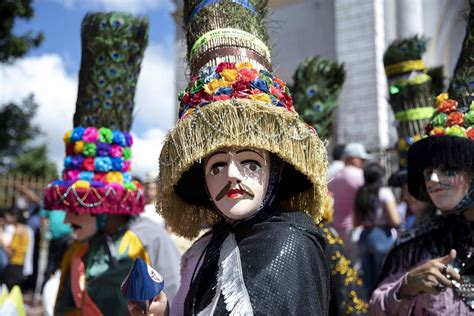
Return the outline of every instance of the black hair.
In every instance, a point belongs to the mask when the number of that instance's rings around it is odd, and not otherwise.
[[[384,178],[385,172],[384,168],[377,163],[370,163],[365,166],[364,171],[364,178],[365,182],[363,186],[358,189],[356,193],[354,209],[356,217],[361,220],[373,220],[375,215],[375,211],[379,202],[378,194],[380,189],[383,185]]]
[[[332,156],[334,160],[341,160],[343,155],[344,147],[345,149],[345,144],[339,144],[335,146],[332,152]]]

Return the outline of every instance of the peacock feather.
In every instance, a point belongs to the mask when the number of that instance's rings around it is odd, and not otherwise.
[[[410,60],[422,60],[422,55],[426,52],[428,40],[427,38],[420,36],[416,35],[412,37],[395,40],[386,50],[383,57],[383,61],[385,66],[391,65]]]
[[[317,56],[312,57],[308,57],[299,64],[293,76],[294,85],[291,89],[295,107],[296,110],[307,123],[315,128],[320,138],[326,139],[330,136],[333,122],[333,113],[338,105],[338,98],[342,88],[345,78],[345,74],[344,65],[332,60],[327,59]]]
[[[431,95],[436,96],[445,91],[445,79],[443,66],[438,66],[434,67],[428,68],[427,73],[428,75],[431,79]]]
[[[83,21],[81,30],[82,40],[82,55],[77,103],[74,118],[74,126],[102,126],[127,131],[131,128],[135,94],[137,81],[139,75],[144,52],[148,41],[148,20],[144,18],[136,18],[129,14],[113,12],[109,13],[94,13],[86,15]]]
[[[473,65],[474,61],[474,0],[469,0],[469,12],[467,16],[468,18],[466,32],[460,55],[454,70],[453,76],[450,83],[448,91],[449,97],[455,99],[463,105],[461,106],[467,110],[474,100],[474,69]]]

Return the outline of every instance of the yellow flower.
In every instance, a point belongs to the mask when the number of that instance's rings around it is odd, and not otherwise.
[[[439,94],[436,98],[436,106],[437,106],[443,102],[449,99],[448,93],[446,92]]]
[[[204,88],[207,93],[211,95],[219,88],[225,86],[225,87],[229,87],[232,83],[226,81],[222,79],[214,79],[209,82],[209,83],[204,85]]]
[[[418,134],[414,136],[413,139],[413,143],[417,142],[417,141],[421,140],[422,137]]]
[[[224,81],[232,83],[235,82],[238,73],[236,69],[224,69],[220,74]]]
[[[84,142],[82,141],[76,141],[74,144],[74,153],[77,154],[81,154],[83,152],[84,146]]]
[[[72,131],[70,130],[66,132],[63,137],[64,143],[69,144],[70,142],[70,136]]]
[[[73,188],[79,188],[90,189],[90,183],[86,181],[82,180],[78,180],[73,184]]]
[[[237,70],[239,70],[243,68],[256,68],[249,62],[243,62],[236,65]]]
[[[272,102],[270,97],[266,94],[264,93],[260,93],[262,94],[249,95],[250,99],[255,100],[257,100],[262,101],[266,103],[270,103]]]
[[[123,184],[123,177],[122,173],[117,171],[112,171],[114,172],[108,172],[106,176],[106,181],[109,183],[116,183]]]

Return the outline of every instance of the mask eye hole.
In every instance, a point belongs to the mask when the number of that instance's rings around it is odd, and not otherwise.
[[[246,160],[242,162],[242,166],[248,170],[252,172],[256,172],[261,169],[261,167],[260,163],[255,160]]]
[[[226,165],[226,163],[222,162],[218,162],[214,164],[213,164],[211,168],[209,173],[214,176],[219,174],[224,168]]]

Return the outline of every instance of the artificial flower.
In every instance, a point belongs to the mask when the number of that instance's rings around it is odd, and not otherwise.
[[[82,168],[85,170],[89,171],[93,171],[95,167],[94,166],[94,158],[90,157],[88,157],[84,159],[82,163]]]
[[[253,80],[255,81],[250,82],[250,86],[261,91],[265,93],[269,93],[269,91],[267,83],[263,80],[258,78],[259,79]]]
[[[460,112],[453,112],[448,115],[447,126],[451,126],[456,125],[463,126],[464,124],[464,114]]]
[[[105,182],[106,173],[104,172],[96,172],[94,175],[94,176],[93,180],[96,181],[101,182]]]
[[[132,135],[128,132],[123,132],[124,136],[126,140],[126,146],[131,147],[133,144],[133,139]]]
[[[122,162],[123,162],[122,158],[111,158],[112,166],[112,170],[117,171],[121,171],[122,169]]]
[[[228,82],[230,82],[232,83],[236,81],[238,72],[237,71],[236,69],[223,69],[220,73],[222,79]]]
[[[90,171],[81,171],[78,176],[79,179],[81,180],[88,181],[92,181],[94,176],[94,173]]]
[[[440,136],[445,135],[445,129],[442,127],[435,127],[430,131],[429,135],[432,136]]]
[[[250,69],[254,68],[253,64],[252,64],[249,62],[244,62],[236,64],[236,66],[237,70],[246,69]]]
[[[79,179],[78,178],[80,172],[79,170],[71,169],[67,169],[69,170],[65,170],[64,174],[65,178],[65,180],[71,180],[75,181]]]
[[[112,172],[108,172],[106,176],[106,181],[109,183],[116,183],[123,184],[123,175],[121,172],[113,171]]]
[[[66,156],[64,160],[64,168],[67,169],[72,168],[72,156]]]
[[[84,128],[82,127],[75,127],[72,131],[70,138],[71,138],[71,141],[77,141],[81,140],[84,132]]]
[[[63,139],[63,141],[67,144],[69,144],[71,140],[70,139],[72,131],[70,130],[69,130],[64,134]]]
[[[66,146],[66,155],[72,155],[74,152],[74,145],[70,143],[69,142]]]
[[[98,143],[97,144],[96,151],[96,155],[99,156],[107,156],[109,155],[110,147],[111,147],[108,143],[100,142]]]
[[[96,157],[94,161],[95,169],[96,170],[102,172],[107,172],[111,170],[112,168],[112,163],[110,158],[108,157]]]
[[[271,103],[272,101],[268,94],[262,93],[258,94],[255,94],[249,95],[249,98],[253,100],[256,100],[261,101],[267,103]]]
[[[434,126],[439,126],[443,127],[445,126],[448,119],[448,115],[444,113],[439,113],[435,115],[431,121],[431,124]]]
[[[469,126],[474,125],[474,110],[471,110],[465,114],[464,118],[466,126]]]
[[[180,100],[182,104],[189,104],[191,100],[191,98],[192,98],[190,93],[188,92],[186,92],[183,96],[181,100]]]
[[[205,91],[201,91],[193,95],[191,102],[192,106],[197,106],[209,101],[212,100],[212,96],[205,92]]]
[[[123,161],[122,166],[122,171],[125,172],[130,171],[131,169],[131,161]]]
[[[212,98],[212,100],[213,102],[218,101],[230,100],[232,98],[228,95],[214,95]]]
[[[217,95],[231,95],[234,90],[232,87],[220,87],[215,91],[214,96]]]
[[[104,182],[95,180],[93,180],[89,182],[92,187],[94,187],[98,188],[103,187],[105,186]]]
[[[121,131],[117,130],[114,130],[113,133],[113,143],[117,144],[123,147],[127,146],[127,143],[124,135]]]
[[[258,73],[256,69],[252,68],[241,68],[238,72],[238,81],[242,81],[247,82],[253,81],[258,78]]]
[[[121,175],[123,175],[123,182],[127,183],[131,183],[132,181],[132,177],[130,172],[125,172]]]
[[[82,152],[84,156],[95,156],[96,154],[96,144],[94,143],[85,143],[84,145],[83,152]]]
[[[76,169],[82,169],[82,164],[84,159],[82,155],[74,155],[73,157],[72,155],[71,165],[70,163],[71,168]]]
[[[208,83],[213,80],[218,78],[218,75],[215,70],[216,70],[216,68],[211,66],[206,66],[208,67],[203,67],[199,72],[199,76],[202,80],[203,78],[204,83]]]
[[[84,130],[83,138],[82,136],[83,141],[93,143],[97,142],[97,141],[99,137],[99,131],[94,127],[89,127]]]
[[[455,110],[457,106],[458,102],[454,100],[450,99],[449,99],[440,103],[437,107],[438,112],[447,113],[449,113]]]
[[[75,142],[74,143],[74,153],[77,154],[81,154],[83,152],[84,146],[84,142],[82,141],[77,141]]]
[[[207,94],[212,95],[218,88],[223,87],[230,87],[231,85],[231,83],[226,81],[222,79],[213,79],[213,80],[209,82],[210,83],[204,85],[204,90]]]
[[[466,132],[465,128],[458,125],[454,125],[447,128],[446,129],[446,135],[453,136],[467,137],[466,136]]]
[[[123,149],[121,146],[114,144],[110,147],[110,156],[113,157],[122,157]]]
[[[436,98],[436,106],[438,106],[443,102],[449,99],[448,93],[446,92],[439,94]]]
[[[219,63],[215,71],[219,73],[226,69],[232,69],[236,68],[235,63],[231,62],[222,62],[220,63]]]
[[[127,161],[128,160],[130,160],[131,156],[131,151],[130,147],[124,147],[122,152],[123,156],[123,159]]]
[[[193,94],[197,93],[203,89],[205,83],[204,82],[202,79],[198,79],[191,88],[190,91],[191,94]]]
[[[79,181],[75,181],[73,185],[73,188],[90,189],[90,183],[86,181],[82,180],[77,180]]]
[[[135,183],[131,182],[127,182],[123,184],[124,188],[135,191],[137,190],[137,185],[136,187]]]
[[[474,140],[474,128],[472,127],[468,128],[466,131],[466,135],[469,139]]]
[[[113,134],[111,130],[109,128],[101,127],[99,130],[99,141],[105,143],[112,143],[113,138]]]

